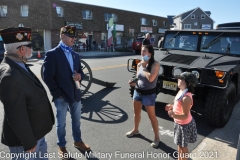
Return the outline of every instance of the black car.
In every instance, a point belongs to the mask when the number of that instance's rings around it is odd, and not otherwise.
[[[228,121],[232,113],[233,108],[235,105],[240,94],[240,30],[169,30],[165,32],[163,43],[163,47],[159,51],[155,51],[155,58],[160,64],[160,71],[158,76],[157,89],[157,93],[161,92],[167,94],[176,95],[178,89],[177,86],[177,81],[174,77],[186,71],[194,73],[198,79],[198,83],[195,89],[194,98],[202,103],[203,115],[206,121],[210,124],[216,127],[223,127]],[[128,70],[132,72],[136,71],[136,65],[141,60],[133,59],[128,59]],[[131,96],[134,88],[131,88]]]

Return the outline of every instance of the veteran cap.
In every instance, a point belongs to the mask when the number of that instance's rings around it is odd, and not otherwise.
[[[183,79],[189,82],[192,86],[196,86],[197,82],[198,84],[198,80],[196,76],[196,75],[190,72],[184,72],[179,75],[176,75],[175,78],[178,79]]]
[[[0,30],[0,34],[3,40],[4,44],[16,43],[21,42],[30,42],[31,40],[31,30],[30,28],[18,27],[17,28],[11,27],[13,28],[8,28]]]
[[[60,34],[64,34],[68,36],[73,38],[77,36],[75,35],[76,29],[76,27],[70,26],[65,26],[61,28],[60,33]]]

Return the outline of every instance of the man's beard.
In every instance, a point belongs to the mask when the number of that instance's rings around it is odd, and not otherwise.
[[[32,56],[32,51],[30,55],[28,55],[28,53],[24,56],[28,59],[30,59]]]

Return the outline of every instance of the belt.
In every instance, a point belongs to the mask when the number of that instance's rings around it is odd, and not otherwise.
[[[139,94],[144,95],[150,95],[156,93],[156,87],[151,89],[145,90],[143,90],[136,88],[135,89]]]

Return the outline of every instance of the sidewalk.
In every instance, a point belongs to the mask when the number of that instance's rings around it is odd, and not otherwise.
[[[212,131],[198,146],[198,147],[193,150],[192,153],[198,156],[192,158],[192,160],[203,160],[201,159],[208,160],[236,160],[237,152],[237,148],[240,130],[240,115],[239,117],[240,109],[240,102],[238,102],[234,108],[232,115],[228,123],[222,128],[218,128]]]

